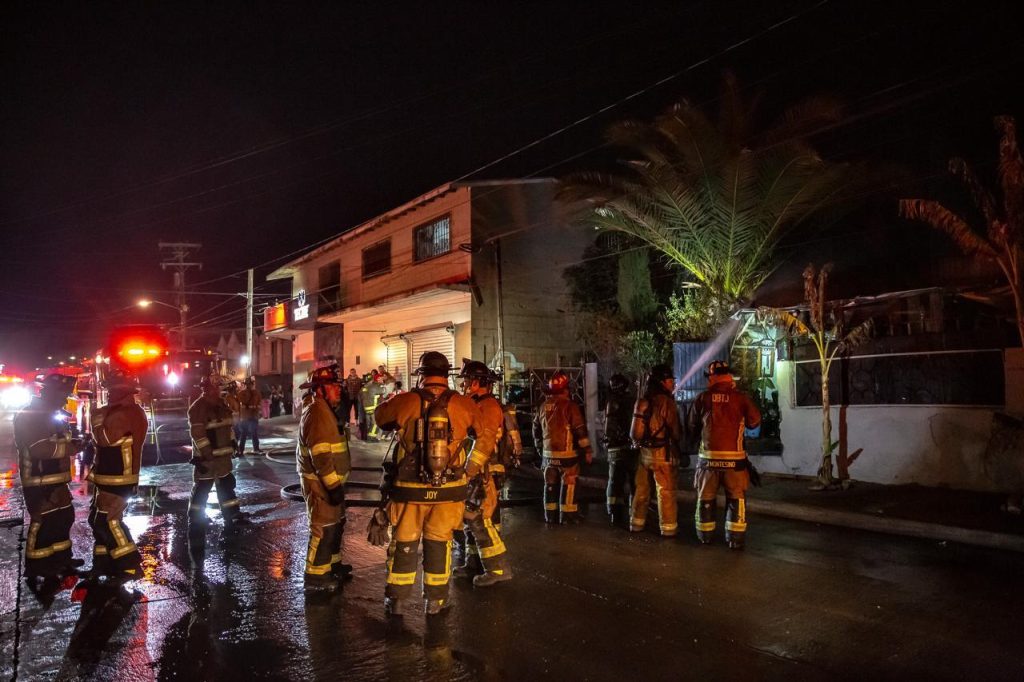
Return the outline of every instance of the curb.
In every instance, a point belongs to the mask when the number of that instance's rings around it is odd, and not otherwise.
[[[951,542],[1006,551],[1024,552],[1024,536],[1007,534],[890,517],[878,517],[863,513],[843,511],[779,501],[758,499],[747,498],[747,511],[755,513],[794,520],[887,534],[946,542]],[[606,489],[607,479],[581,475],[577,480],[579,485],[590,488]],[[696,492],[689,490],[677,491],[677,500],[692,504],[696,503]],[[528,478],[541,479],[543,475],[539,469],[521,468],[516,473]]]

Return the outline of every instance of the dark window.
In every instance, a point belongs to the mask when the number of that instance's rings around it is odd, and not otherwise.
[[[278,369],[278,364],[279,344],[276,340],[272,340],[270,344],[271,370],[272,372],[276,372]]]
[[[334,312],[342,308],[340,280],[340,262],[335,262],[318,268],[318,299],[319,305],[318,314]]]
[[[363,280],[389,272],[391,267],[391,244],[390,239],[388,239],[366,248],[362,252]]]
[[[418,262],[448,253],[450,249],[450,216],[446,216],[420,226],[414,229],[414,261]]]
[[[902,404],[996,406],[1004,404],[1004,374],[1002,353],[997,350],[937,353],[924,353],[837,358],[830,368],[829,389],[830,403],[834,405],[898,405]],[[796,362],[796,402],[798,406],[821,406],[820,367],[818,361]]]

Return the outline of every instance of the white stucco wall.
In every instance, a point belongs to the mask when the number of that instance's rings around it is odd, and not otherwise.
[[[983,456],[991,431],[993,409],[984,408],[929,406],[851,406],[846,409],[848,452],[864,449],[850,468],[851,479],[886,484],[916,484],[978,490],[996,490],[983,469]],[[783,457],[753,457],[756,466],[763,472],[816,475],[821,453],[821,408],[798,408],[793,406],[793,362],[778,362],[777,381],[782,420],[780,432],[784,447]],[[840,408],[832,407],[833,440],[838,440]]]

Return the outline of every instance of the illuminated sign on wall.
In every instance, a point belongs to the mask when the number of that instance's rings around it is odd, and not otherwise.
[[[264,331],[269,332],[287,327],[287,304],[283,302],[269,307],[264,310]]]
[[[306,294],[304,290],[300,290],[296,298],[296,303],[293,309],[293,320],[298,321],[307,319],[309,316],[309,305],[306,299]]]

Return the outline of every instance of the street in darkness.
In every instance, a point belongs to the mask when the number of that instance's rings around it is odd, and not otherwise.
[[[396,623],[386,620],[383,607],[384,551],[365,542],[368,507],[350,507],[345,537],[346,560],[354,565],[354,576],[337,595],[303,597],[302,583],[306,520],[303,504],[281,499],[280,486],[295,481],[294,469],[251,456],[238,464],[239,494],[254,523],[232,535],[223,534],[216,510],[204,553],[190,551],[184,518],[192,468],[181,463],[145,469],[143,485],[158,485],[162,493],[153,512],[137,499],[126,520],[143,552],[142,600],[132,605],[119,601],[116,591],[98,589],[76,603],[66,590],[44,604],[26,589],[19,560],[27,528],[9,525],[0,530],[3,679],[328,680],[631,679],[641,671],[647,679],[846,680],[909,678],[1019,680],[1024,672],[1019,621],[1024,601],[1018,582],[1024,568],[1023,555],[758,517],[751,518],[751,536],[745,553],[728,552],[722,545],[700,546],[689,532],[673,540],[609,527],[600,504],[590,504],[586,523],[570,527],[545,527],[538,503],[507,510],[505,528],[515,580],[486,591],[455,580],[454,604],[446,615],[425,618],[418,605]],[[79,519],[73,534],[76,555],[87,556],[93,540],[83,517],[87,499],[75,492]],[[10,421],[4,420],[0,436],[5,447],[10,443]],[[535,492],[536,480],[516,484],[521,494]]]

